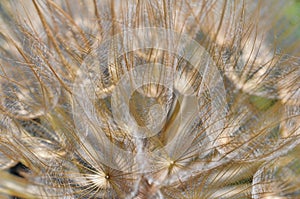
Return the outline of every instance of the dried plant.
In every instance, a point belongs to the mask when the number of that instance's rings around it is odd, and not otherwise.
[[[286,11],[297,4],[293,1],[251,1],[235,0],[231,1],[181,0],[100,0],[40,0],[24,1],[12,0],[0,2],[0,175],[0,197],[39,198],[188,198],[299,198],[300,112],[300,58],[299,23],[289,20]]]

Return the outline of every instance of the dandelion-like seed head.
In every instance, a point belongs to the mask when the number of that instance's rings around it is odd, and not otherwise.
[[[291,18],[291,14],[300,5],[295,1],[253,1],[159,0],[128,1],[118,0],[40,0],[4,1],[0,3],[0,171],[2,178],[0,185],[0,197],[14,196],[24,198],[133,198],[137,199],[152,198],[298,198],[300,194],[299,187],[299,147],[300,137],[299,80],[300,74],[298,21]]]

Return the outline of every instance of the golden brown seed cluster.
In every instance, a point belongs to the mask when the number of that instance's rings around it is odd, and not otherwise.
[[[0,198],[18,197],[23,198],[120,198],[151,199],[162,198],[171,199],[184,198],[189,199],[210,198],[300,198],[300,193],[300,52],[299,23],[291,23],[286,15],[292,7],[297,5],[296,1],[194,0],[34,0],[17,1],[0,1]]]

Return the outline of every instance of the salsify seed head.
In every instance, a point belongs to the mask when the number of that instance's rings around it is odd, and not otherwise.
[[[300,194],[299,184],[300,100],[300,59],[299,22],[292,19],[289,13],[299,5],[297,1],[257,1],[155,0],[130,1],[116,0],[45,0],[19,1],[0,1],[0,173],[3,179],[0,183],[0,196],[4,198],[14,197],[31,198],[131,198],[139,199],[160,198],[298,198]]]

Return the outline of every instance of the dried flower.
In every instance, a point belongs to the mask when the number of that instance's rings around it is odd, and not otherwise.
[[[66,0],[18,1],[0,2],[0,174],[4,176],[0,186],[0,196],[6,199],[10,195],[25,198],[241,198],[283,197],[296,198],[300,195],[298,179],[299,162],[300,80],[299,37],[295,36],[299,23],[291,24],[285,12],[296,2],[262,1],[247,2],[242,0],[227,1],[185,0],[128,1],[118,0],[82,0],[70,1]]]

